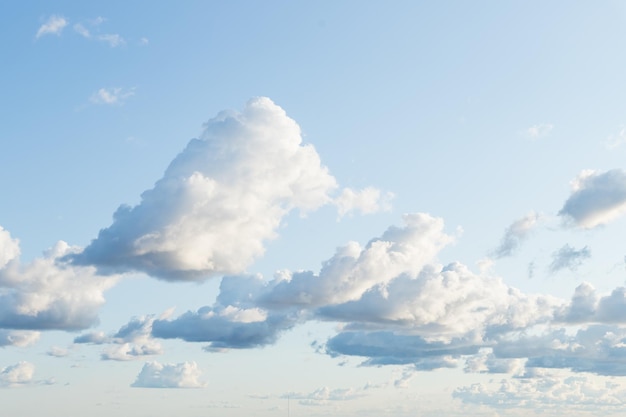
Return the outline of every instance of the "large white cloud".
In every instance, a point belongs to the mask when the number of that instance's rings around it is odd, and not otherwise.
[[[102,271],[141,271],[166,280],[200,280],[211,276],[243,272],[250,263],[264,252],[264,243],[274,237],[283,217],[294,208],[306,213],[333,201],[331,194],[337,187],[336,181],[322,164],[313,146],[303,143],[300,128],[282,109],[267,98],[256,98],[249,101],[241,112],[223,112],[208,122],[200,138],[191,140],[185,149],[172,162],[156,185],[142,194],[140,203],[134,207],[122,206],[115,212],[113,224],[103,230],[82,253],[73,257],[77,264],[98,266]],[[369,211],[374,203],[368,198],[365,204],[352,204]]]
[[[604,172],[589,170],[582,171],[572,183],[572,193],[565,203],[559,214],[572,220],[578,227],[591,228],[608,223],[626,212],[626,171],[618,169],[614,169]]]
[[[70,265],[62,260],[68,255],[74,253],[78,250],[69,246],[64,242],[59,242],[41,257],[25,264],[20,263],[18,259],[13,260],[0,270],[0,329],[44,330],[48,329],[67,330],[77,330],[89,327],[98,322],[98,309],[105,301],[103,293],[117,281],[116,277],[98,277],[94,267],[86,267]]]
[[[154,361],[145,364],[135,381],[131,386],[135,387],[150,388],[201,388],[207,384],[200,380],[202,373],[198,366],[195,362],[186,362],[175,364],[164,364]]]

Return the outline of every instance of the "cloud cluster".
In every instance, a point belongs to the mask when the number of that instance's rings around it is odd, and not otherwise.
[[[191,140],[187,146],[172,162],[156,185],[142,194],[140,203],[134,207],[122,206],[115,212],[113,225],[101,230],[98,237],[81,253],[71,257],[77,265],[96,265],[101,272],[140,271],[165,280],[202,280],[211,276],[240,273],[256,258],[263,254],[265,242],[275,237],[282,220],[292,210],[297,209],[305,213],[333,201],[331,194],[337,187],[336,180],[321,163],[319,155],[311,145],[303,144],[300,128],[283,110],[269,99],[261,97],[250,100],[241,112],[225,111],[208,122],[200,138]],[[367,190],[365,202],[344,203],[343,209],[359,207],[363,210],[372,210],[373,199]]]
[[[207,385],[200,380],[202,373],[195,362],[186,362],[175,364],[163,364],[153,361],[145,364],[131,387],[148,388],[201,388]]]
[[[609,223],[626,212],[626,171],[619,169],[615,169],[604,172],[589,170],[584,170],[572,182],[572,193],[558,214],[572,221],[576,226],[588,229]]]
[[[103,293],[116,282],[117,277],[98,277],[94,267],[69,265],[63,260],[66,256],[76,253],[77,249],[71,247],[64,242],[59,242],[41,257],[25,264],[20,263],[19,259],[15,257],[19,252],[19,247],[15,246],[16,241],[0,234],[0,253],[4,253],[4,260],[10,259],[0,270],[0,329],[31,330],[77,330],[90,327],[98,321],[98,308],[105,302]],[[13,257],[7,257],[7,252]]]

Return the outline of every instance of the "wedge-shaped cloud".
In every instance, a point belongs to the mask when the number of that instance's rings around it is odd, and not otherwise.
[[[521,244],[528,236],[531,231],[536,227],[539,219],[539,214],[532,212],[522,218],[515,221],[507,228],[499,246],[494,251],[494,257],[499,258],[510,256],[515,252]]]
[[[557,376],[544,376],[538,378],[504,379],[496,383],[477,383],[470,386],[457,389],[453,393],[453,397],[460,399],[463,403],[483,405],[499,409],[528,410],[532,415],[538,409],[542,410],[540,414],[548,417],[568,415],[621,415],[626,404],[626,388],[616,380],[601,380],[584,376],[561,377]],[[577,414],[582,411],[586,414]]]
[[[618,169],[614,169],[604,172],[589,170],[582,171],[572,183],[572,193],[558,214],[573,221],[575,225],[587,229],[606,224],[620,216],[626,212],[626,171]]]
[[[300,127],[267,97],[249,100],[242,112],[223,112],[208,122],[200,138],[192,140],[172,162],[156,185],[142,194],[140,203],[134,207],[122,206],[115,212],[113,224],[100,232],[83,253],[73,256],[74,263],[85,265],[96,265],[100,270],[111,272],[140,271],[167,280],[201,280],[211,276],[242,272],[252,261],[264,253],[264,243],[274,237],[283,217],[294,208],[306,213],[332,201],[330,194],[336,187],[336,182],[323,165],[313,146],[302,144]]]
[[[0,269],[0,329],[29,330],[77,330],[90,327],[98,321],[98,309],[105,302],[103,292],[116,283],[116,277],[97,277],[94,267],[73,266],[61,260],[65,257],[76,252],[76,248],[69,247],[65,242],[58,242],[55,246],[46,252],[44,256],[26,264],[21,264],[18,259],[13,259]],[[9,246],[15,241],[9,240]]]
[[[44,24],[40,26],[36,34],[37,39],[45,35],[52,35],[50,34],[60,35],[63,29],[67,26],[68,22],[63,16],[55,15],[51,15],[48,19]]]
[[[164,364],[154,361],[145,364],[133,384],[131,384],[132,387],[153,388],[201,388],[207,384],[200,380],[202,373],[195,362],[186,362],[175,364]]]
[[[23,361],[14,365],[8,366],[0,369],[0,388],[16,387],[31,383],[33,378],[35,368],[33,364],[28,362]]]

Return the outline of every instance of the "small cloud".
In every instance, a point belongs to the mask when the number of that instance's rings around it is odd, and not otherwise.
[[[25,385],[31,383],[35,368],[33,364],[28,362],[23,361],[13,365],[0,369],[0,387],[13,387]]]
[[[40,332],[34,331],[28,331],[10,330],[0,329],[0,347],[9,346],[13,346],[24,347],[32,345],[39,340]]]
[[[393,193],[388,192],[384,194],[378,189],[372,187],[368,187],[359,191],[348,188],[344,188],[341,194],[335,200],[340,218],[347,214],[357,210],[364,214],[369,214],[381,211],[391,211],[391,201],[394,197]]]
[[[48,350],[47,355],[54,357],[64,357],[68,355],[69,351],[66,349],[55,346],[53,346]]]
[[[104,42],[109,44],[109,46],[114,47],[120,46],[125,44],[126,43],[124,39],[118,34],[105,34],[97,37],[97,39]]]
[[[73,26],[75,32],[84,37],[85,38],[90,38],[91,36],[90,32],[86,27],[79,23],[78,23]]]
[[[202,388],[207,384],[199,380],[202,373],[195,362],[186,362],[175,364],[162,364],[155,361],[146,363],[137,377],[136,381],[131,385],[132,387],[149,388]]]
[[[617,134],[613,134],[608,137],[605,142],[605,146],[607,150],[612,150],[617,148],[626,143],[626,127],[622,126],[620,130]]]
[[[540,217],[537,213],[532,212],[524,217],[515,221],[507,228],[499,246],[494,251],[494,256],[497,258],[511,256],[515,251],[527,237],[530,232],[537,224]]]
[[[101,88],[90,97],[90,101],[95,104],[106,104],[110,105],[121,104],[128,98],[135,95],[134,88],[127,90],[120,88]]]
[[[582,263],[586,259],[591,258],[591,253],[587,246],[584,247],[578,250],[567,244],[552,254],[553,260],[549,268],[553,273],[566,268],[572,271],[576,270]]]
[[[571,194],[558,214],[572,220],[576,226],[589,229],[606,224],[626,213],[626,171],[619,169],[614,169],[604,172],[600,172],[593,170],[584,170],[571,182],[572,190]]]
[[[145,37],[142,37],[139,41],[139,45],[141,46],[145,46],[149,44],[149,39]]]
[[[63,16],[56,15],[52,15],[38,30],[36,36],[37,39],[42,36],[51,34],[60,35],[63,29],[67,26],[68,22]]]
[[[546,123],[534,125],[524,130],[525,137],[526,136],[532,140],[536,140],[548,136],[554,127],[551,123]]]

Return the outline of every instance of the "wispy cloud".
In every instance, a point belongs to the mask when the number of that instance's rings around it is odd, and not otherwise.
[[[134,96],[135,92],[135,88],[129,89],[117,88],[101,88],[90,96],[90,101],[95,104],[119,105],[124,103],[124,101],[130,97]]]
[[[507,228],[499,246],[495,249],[493,254],[496,258],[500,258],[510,256],[517,250],[523,241],[527,238],[529,234],[536,226],[540,217],[538,213],[532,212],[522,218],[515,221]]]
[[[524,130],[525,136],[532,140],[536,140],[548,136],[554,128],[554,125],[547,123],[543,123],[541,124],[537,124],[530,127]]]
[[[583,262],[585,260],[591,257],[591,252],[587,246],[580,249],[576,249],[567,244],[552,254],[552,261],[548,269],[553,273],[566,268],[572,271],[576,270]]]
[[[611,150],[615,149],[621,146],[626,143],[626,127],[622,127],[618,133],[610,135],[605,141],[605,145],[606,149]]]
[[[358,191],[348,188],[343,189],[341,194],[334,200],[338,208],[338,216],[341,217],[354,211],[359,211],[364,214],[369,214],[381,211],[391,211],[391,201],[394,197],[393,193],[388,192],[383,194],[380,190],[373,187],[369,187]]]
[[[97,36],[99,37],[96,38],[101,41],[109,44],[109,46],[113,47],[117,47],[125,44],[127,42],[118,34],[105,34]]]
[[[62,16],[58,15],[51,15],[48,19],[38,30],[36,34],[37,39],[45,35],[60,35],[63,29],[67,26],[68,22],[69,21]]]

